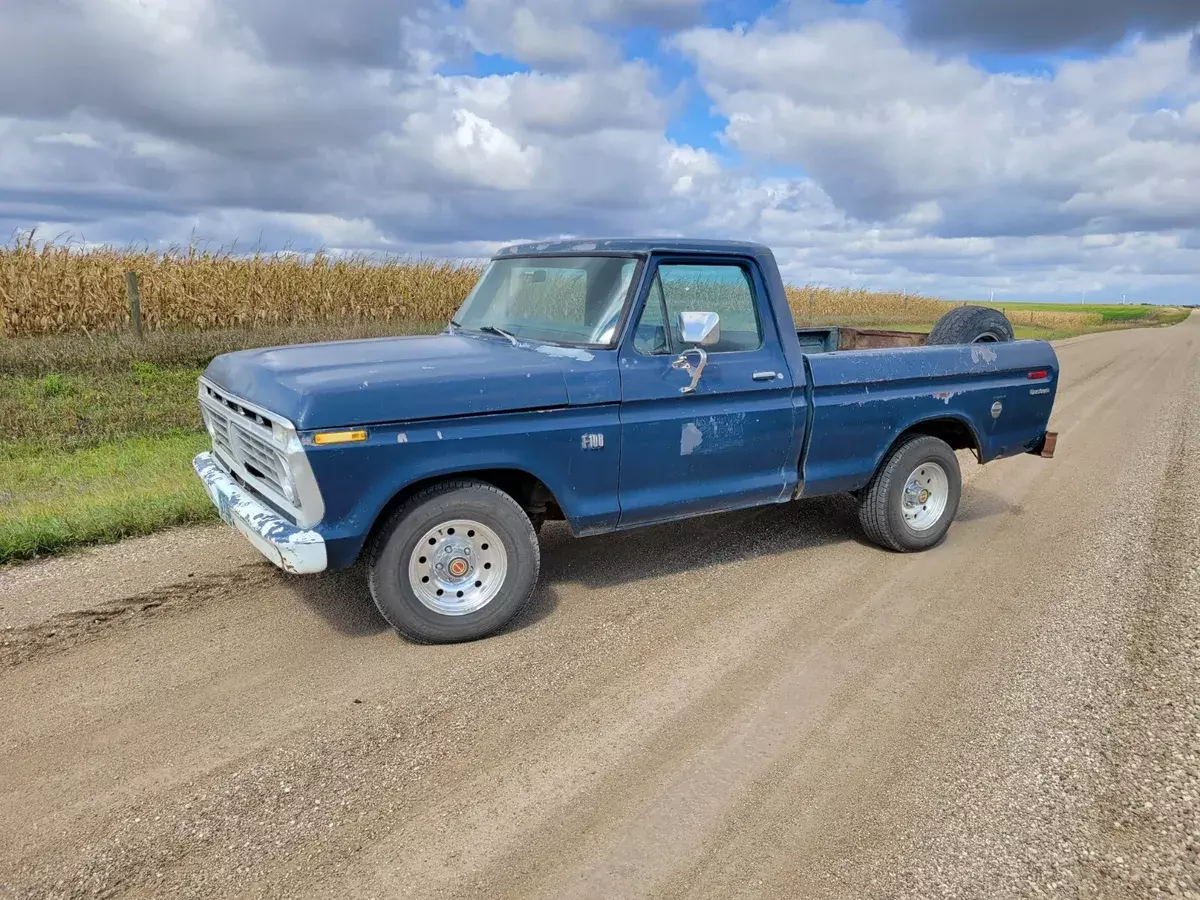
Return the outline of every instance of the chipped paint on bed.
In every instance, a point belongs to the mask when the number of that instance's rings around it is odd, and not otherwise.
[[[972,364],[985,363],[993,363],[997,360],[997,355],[995,350],[985,343],[970,344]]]
[[[302,529],[285,519],[241,486],[216,463],[212,453],[201,453],[193,460],[193,466],[223,520],[240,531],[265,557],[282,570],[299,575],[324,571],[328,565],[324,538],[315,531]]]

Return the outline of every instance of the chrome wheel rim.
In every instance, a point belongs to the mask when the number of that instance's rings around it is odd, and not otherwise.
[[[478,521],[458,519],[445,522],[429,530],[418,540],[411,553],[408,572],[411,589],[419,601],[427,608],[442,615],[459,616],[478,611],[492,601],[499,592],[507,574],[508,556],[505,546],[495,531]]]
[[[905,523],[914,531],[921,532],[929,530],[940,520],[946,508],[949,497],[949,478],[941,465],[931,462],[926,462],[915,468],[906,481],[901,504]]]

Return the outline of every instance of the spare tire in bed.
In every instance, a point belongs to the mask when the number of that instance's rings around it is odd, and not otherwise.
[[[980,342],[1010,342],[1014,340],[1014,332],[1011,324],[1004,314],[998,310],[986,307],[966,305],[953,309],[937,321],[927,339],[926,345],[942,345],[965,344]]]

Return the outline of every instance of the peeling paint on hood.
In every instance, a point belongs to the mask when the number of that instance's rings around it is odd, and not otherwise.
[[[595,354],[585,349],[581,348],[568,347],[553,345],[540,345],[535,348],[537,353],[552,357],[567,358],[585,362],[590,362],[595,358]]]

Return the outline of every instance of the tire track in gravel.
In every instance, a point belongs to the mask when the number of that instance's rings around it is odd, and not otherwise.
[[[0,668],[11,667],[43,655],[59,652],[106,637],[114,630],[147,625],[151,619],[184,613],[212,600],[260,587],[281,576],[272,568],[255,564],[241,567],[229,573],[209,575],[161,587],[145,593],[87,608],[63,612],[43,621],[5,630],[0,641]]]

